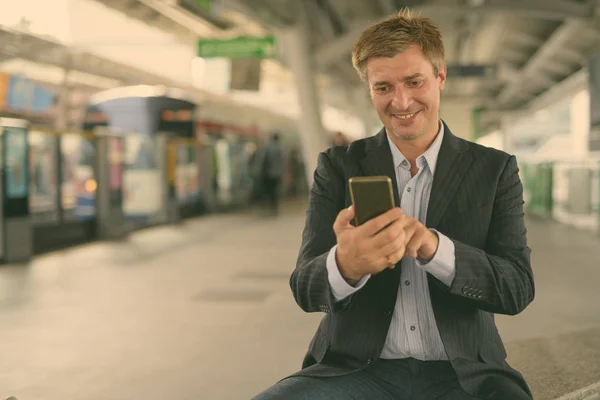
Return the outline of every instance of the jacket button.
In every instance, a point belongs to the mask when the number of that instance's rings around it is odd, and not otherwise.
[[[383,313],[387,316],[389,316],[393,314],[393,310],[388,310]]]
[[[469,287],[468,286],[464,286],[462,289],[462,293],[465,294],[467,294],[469,289]]]
[[[371,359],[370,357],[367,361],[367,364],[371,364],[373,361],[372,357]]]

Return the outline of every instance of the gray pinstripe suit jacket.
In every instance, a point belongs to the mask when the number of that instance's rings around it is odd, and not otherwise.
[[[506,352],[494,322],[494,313],[513,315],[520,313],[534,299],[534,283],[523,215],[523,193],[515,157],[457,138],[445,124],[445,134],[439,155],[428,209],[427,226],[436,229],[449,237],[455,243],[456,275],[450,289],[428,274],[431,299],[437,325],[448,356],[464,389],[479,398],[505,400],[530,399],[531,393],[521,374],[505,363]],[[362,368],[379,357],[385,341],[395,304],[399,282],[399,268],[388,270],[372,277],[362,289],[341,302],[336,302],[329,286],[326,267],[327,254],[336,241],[333,226],[337,213],[351,204],[347,183],[349,177],[365,175],[388,175],[396,187],[393,162],[386,134],[384,129],[378,135],[355,142],[348,147],[333,148],[320,154],[311,192],[297,265],[289,281],[296,301],[305,312],[325,312],[302,365],[303,369],[295,375],[329,376],[347,373]],[[395,186],[396,204],[400,204]]]

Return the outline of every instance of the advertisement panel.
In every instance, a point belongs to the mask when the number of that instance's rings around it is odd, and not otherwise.
[[[123,211],[126,218],[133,219],[147,219],[160,213],[162,206],[162,174],[158,163],[156,151],[156,144],[153,138],[147,135],[139,134],[125,134],[125,169],[123,172]]]
[[[62,167],[62,182],[61,186],[62,200],[62,208],[73,218],[80,220],[88,220],[94,218],[96,214],[96,193],[97,185],[94,172],[95,164],[95,146],[93,141],[75,133],[63,135],[61,139]]]
[[[6,191],[7,198],[11,199],[18,198],[23,198],[27,196],[27,143],[26,130],[23,128],[9,127],[4,127],[4,134],[6,142],[6,169],[5,173]]]

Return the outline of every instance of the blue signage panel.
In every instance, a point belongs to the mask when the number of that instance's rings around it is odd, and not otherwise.
[[[14,111],[31,112],[42,114],[49,111],[53,105],[55,96],[53,92],[42,85],[20,76],[11,75],[10,77],[7,94],[6,105],[7,108]]]
[[[21,111],[26,111],[31,103],[33,95],[33,83],[28,79],[18,76],[11,76],[8,90],[7,103],[7,107],[12,110]]]

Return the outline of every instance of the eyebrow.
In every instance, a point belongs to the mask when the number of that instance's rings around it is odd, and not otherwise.
[[[424,75],[420,73],[417,73],[410,75],[403,78],[403,81],[410,81],[423,76]],[[373,87],[387,85],[390,83],[387,81],[378,81],[373,84]]]
[[[406,81],[415,80],[413,79],[419,78],[423,76],[424,75],[420,73],[416,73],[414,74],[406,77],[402,80]]]

